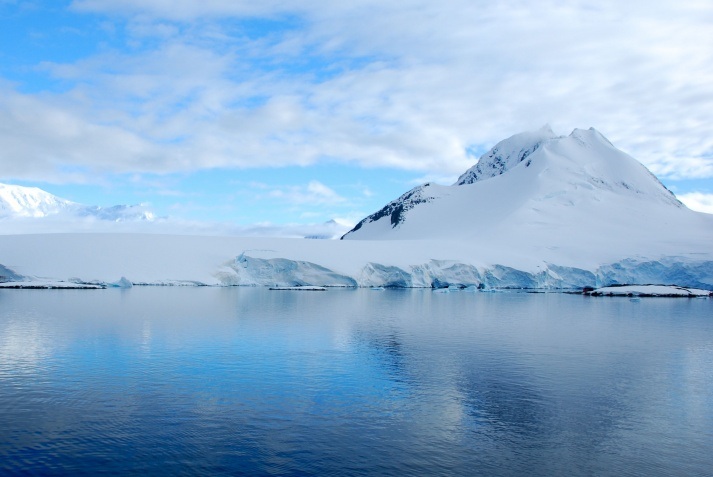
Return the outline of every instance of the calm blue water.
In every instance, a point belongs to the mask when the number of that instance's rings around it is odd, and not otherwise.
[[[433,293],[427,290],[331,290],[327,292],[292,292],[242,288],[136,288],[128,290],[74,291],[0,290],[0,475],[192,474],[222,475],[713,475],[713,300],[597,298],[555,294]]]

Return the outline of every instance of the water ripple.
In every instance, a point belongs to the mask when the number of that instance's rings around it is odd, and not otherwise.
[[[598,301],[563,295],[453,293],[443,297],[419,290],[384,291],[336,290],[321,294],[277,294],[258,289],[135,289],[120,293],[106,290],[93,295],[45,291],[14,293],[0,290],[0,474],[11,475],[450,475],[705,475],[713,466],[713,336],[709,299],[689,302],[662,299],[655,302]]]

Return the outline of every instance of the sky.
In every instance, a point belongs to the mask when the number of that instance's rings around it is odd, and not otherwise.
[[[145,204],[158,216],[239,224],[317,224],[333,219],[353,224],[416,185],[430,181],[449,185],[499,140],[549,123],[558,134],[569,134],[572,129],[595,127],[619,148],[641,161],[692,209],[713,212],[713,4],[708,0],[542,1],[424,0],[326,2],[313,0],[169,0],[0,0],[0,182],[38,187],[75,202],[98,205]]]

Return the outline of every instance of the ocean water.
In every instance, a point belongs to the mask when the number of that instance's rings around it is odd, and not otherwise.
[[[713,475],[713,300],[598,298],[559,294],[432,292],[428,290],[330,290],[326,292],[272,291],[259,288],[151,288],[120,290],[0,290],[0,475],[537,475],[696,476]]]

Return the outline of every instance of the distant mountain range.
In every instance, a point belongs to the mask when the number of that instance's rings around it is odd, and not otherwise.
[[[116,222],[127,221],[153,221],[156,217],[142,205],[118,205],[107,207],[80,204],[58,197],[38,188],[4,184],[0,184],[0,218],[32,218],[55,217],[73,218],[91,217],[99,220]]]
[[[77,203],[56,196],[36,187],[27,187],[0,183],[0,218],[3,234],[94,232],[109,233],[130,233],[134,232],[149,233],[211,235],[254,236],[277,236],[314,239],[331,239],[338,238],[352,226],[336,220],[313,224],[272,224],[266,223],[242,225],[225,222],[192,221],[166,217],[158,217],[144,205],[116,205],[107,207]]]

